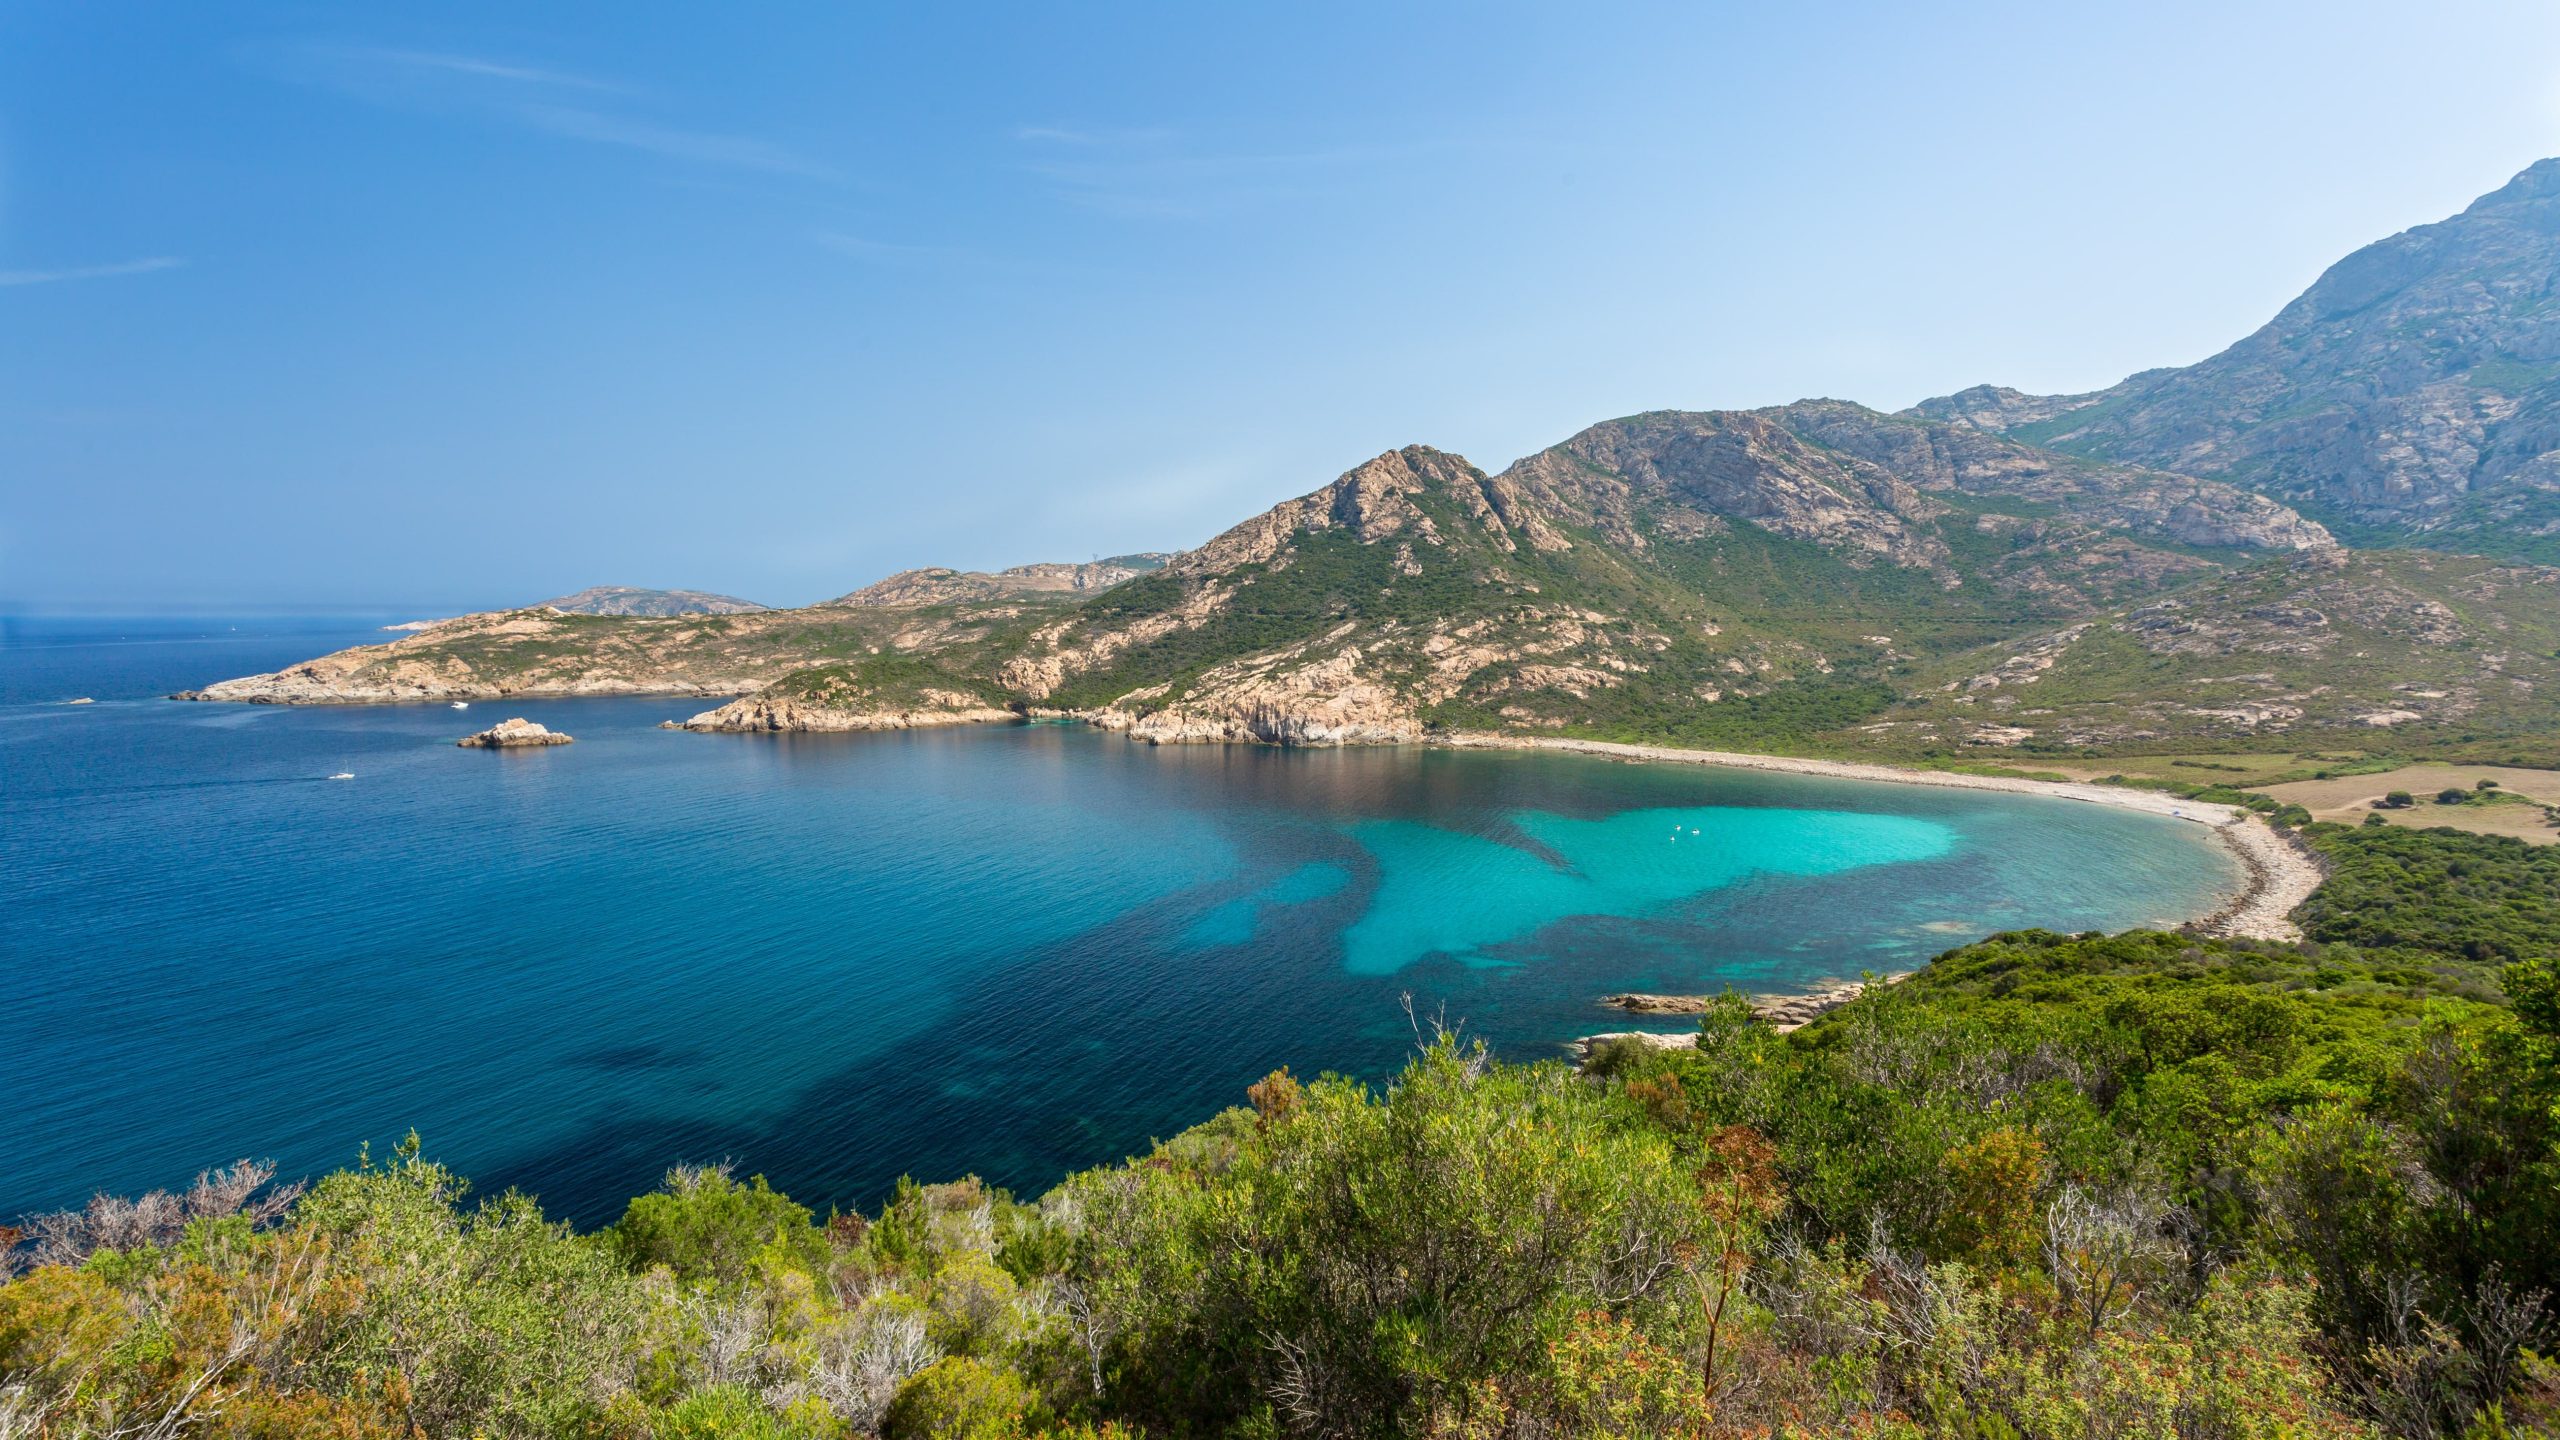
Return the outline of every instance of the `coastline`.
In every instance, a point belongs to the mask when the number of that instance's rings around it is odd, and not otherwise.
[[[2204,825],[2241,868],[2242,886],[2208,913],[2185,922],[2183,927],[2206,936],[2284,941],[2302,938],[2289,916],[2325,878],[2319,863],[2301,843],[2245,809],[2122,786],[1967,774],[1880,764],[1555,737],[1448,732],[1408,742],[1457,749],[1546,751],[1638,762],[1696,764],[1878,783],[1914,784],[2065,799],[2135,810]],[[839,723],[819,723],[811,706],[758,701],[740,681],[651,684],[617,679],[509,688],[430,684],[352,692],[330,684],[307,664],[271,675],[251,676],[172,694],[170,700],[273,704],[377,704],[468,698],[731,698],[728,704],[660,728],[705,732],[772,733],[784,731],[906,729],[929,725],[984,723],[1032,718],[1017,710],[904,711],[848,715]],[[1064,717],[1110,730],[1095,712],[1067,712]]]
[[[2289,916],[2325,878],[2319,864],[2298,840],[2281,834],[2259,817],[2236,806],[2186,800],[2160,792],[2082,782],[2059,782],[1922,770],[1863,762],[1837,761],[1551,737],[1462,734],[1435,737],[1430,743],[1457,749],[1539,750],[1636,761],[1695,764],[1872,782],[1914,784],[2082,801],[2136,810],[2204,825],[2242,868],[2242,888],[2214,910],[2187,923],[2196,933],[2223,938],[2293,941],[2302,938]]]

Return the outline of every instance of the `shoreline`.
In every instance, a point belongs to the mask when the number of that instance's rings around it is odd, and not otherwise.
[[[2288,917],[2324,879],[2322,868],[2298,840],[2281,834],[2256,815],[2240,807],[2181,799],[2161,792],[2083,782],[2057,782],[1923,770],[1864,762],[1825,760],[1551,737],[1451,734],[1426,742],[1454,749],[1543,751],[1647,762],[1697,764],[1858,781],[1923,785],[2074,800],[2134,810],[2203,825],[2242,868],[2242,887],[2215,909],[2185,922],[2185,928],[2207,937],[2299,941],[2301,933]]]
[[[1867,979],[1825,981],[1804,992],[1768,992],[1745,995],[1754,1017],[1775,1033],[1786,1035],[1857,999],[1870,988],[1892,985],[1917,972],[1902,971]],[[1587,1066],[1603,1047],[1624,1039],[1657,1049],[1693,1049],[1700,1036],[1695,1028],[1685,1031],[1616,1031],[1583,1035],[1568,1043],[1580,1064]],[[1617,994],[1603,998],[1601,1005],[1639,1017],[1699,1016],[1718,995]]]
[[[2302,937],[2288,917],[2325,878],[2320,865],[2303,845],[2240,807],[2181,799],[2166,793],[2078,781],[2046,781],[1919,769],[1881,764],[1554,737],[1453,732],[1424,736],[1410,744],[1451,749],[1542,751],[1639,762],[1693,764],[1877,783],[1912,784],[2073,800],[2134,810],[2204,825],[2242,870],[2242,886],[2214,909],[2181,924],[2195,933],[2222,938],[2294,941]],[[475,699],[708,699],[728,695],[744,700],[731,686],[614,684],[502,689],[452,688],[450,695]],[[171,694],[169,700],[292,705],[434,703],[449,693],[439,686],[435,694],[284,696],[272,692],[220,694],[213,686]],[[979,711],[935,723],[1035,722],[1021,711]],[[843,726],[847,729],[915,728],[916,716],[902,714],[892,726]],[[728,727],[697,726],[690,720],[660,727],[705,732]],[[1064,718],[1095,725],[1090,714],[1070,712]],[[739,726],[756,734],[787,727]]]

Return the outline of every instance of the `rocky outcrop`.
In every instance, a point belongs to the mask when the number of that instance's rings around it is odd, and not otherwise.
[[[1871,982],[1858,980],[1830,982],[1803,993],[1766,993],[1746,997],[1755,1017],[1781,1030],[1792,1030],[1860,996]],[[1602,1004],[1635,1014],[1656,1015],[1701,1015],[1724,997],[1720,995],[1676,995],[1623,992],[1605,997]],[[1908,971],[1884,977],[1878,984],[1890,984],[1907,977]]]
[[[664,617],[691,615],[739,614],[761,612],[770,607],[729,596],[682,589],[671,590],[621,586],[597,586],[539,603],[541,608],[577,615]]]
[[[1240,662],[1211,671],[1177,701],[1165,701],[1161,692],[1140,692],[1086,716],[1092,723],[1154,744],[1236,742],[1313,747],[1406,743],[1421,739],[1424,728],[1409,700],[1363,674],[1363,654],[1356,645],[1309,664],[1295,653]]]
[[[1787,427],[1777,412],[1661,412],[1604,422],[1511,467],[1504,479],[1632,549],[1645,546],[1648,511],[1686,512],[1701,529],[1736,519],[1788,538],[1815,542],[1850,556],[1921,568],[1941,568],[1951,560],[1943,542],[1913,522],[1935,518],[1946,508],[1885,466],[1811,445]]]
[[[680,722],[667,722],[667,727],[706,733],[852,733],[1019,720],[1013,711],[977,704],[874,709],[849,709],[816,704],[786,697],[747,696]]]
[[[2101,394],[2034,396],[2006,386],[1978,385],[1951,395],[1924,400],[1902,414],[1997,433],[2052,419],[2095,402]]]
[[[520,717],[511,717],[486,730],[460,739],[455,742],[458,747],[496,749],[535,748],[572,743],[573,736],[551,731],[543,725]]]
[[[1834,982],[1803,994],[1764,994],[1747,997],[1753,1017],[1780,1034],[1794,1031],[1857,998],[1867,987],[1867,981]],[[1619,1042],[1631,1042],[1658,1050],[1683,1050],[1696,1048],[1700,1033],[1694,1032],[1606,1032],[1581,1037],[1573,1042],[1578,1062],[1588,1065],[1604,1048]],[[1692,1015],[1705,1013],[1721,996],[1622,994],[1606,997],[1603,1004],[1639,1015]],[[1908,971],[1874,983],[1889,984],[1906,977]]]
[[[375,704],[527,697],[724,696],[751,692],[863,635],[848,635],[844,624],[817,631],[792,611],[661,618],[580,616],[539,608],[462,616],[382,644],[352,647],[274,672],[228,680],[176,694],[175,699],[266,704]]]
[[[1173,557],[1155,551],[1083,563],[1036,563],[990,573],[935,567],[904,570],[826,603],[839,606],[916,606],[1012,598],[1072,598],[1108,589],[1163,567]]]
[[[1796,432],[1823,446],[1879,464],[1928,493],[2021,499],[2063,514],[2075,525],[2114,530],[2208,548],[2295,551],[2334,549],[2337,543],[2326,529],[2277,501],[2230,484],[2069,456],[2008,440],[1974,427],[1931,423],[1887,415],[1847,402],[1815,399],[1769,411]]]

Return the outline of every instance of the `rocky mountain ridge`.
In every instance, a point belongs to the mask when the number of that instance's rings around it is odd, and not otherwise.
[[[702,614],[731,614],[763,611],[770,607],[733,597],[692,590],[612,586],[596,586],[539,603],[536,608],[546,608],[570,614],[661,617]]]
[[[2542,160],[2455,216],[2380,240],[2341,260],[2259,330],[2198,364],[2143,372],[2100,392],[2037,397],[1986,385],[1924,402],[1907,413],[2078,454],[2233,482],[2352,528],[2358,539],[2560,561],[2560,159]]]
[[[2326,533],[2278,504],[2207,482],[2049,455],[1992,435],[1882,415],[1839,401],[1753,412],[1662,412],[1598,425],[1497,475],[1423,445],[1385,453],[1140,574],[1066,566],[1018,568],[1010,589],[954,572],[912,572],[825,607],[729,616],[607,620],[538,610],[464,617],[418,635],[195,691],[193,697],[297,704],[549,694],[736,695],[683,725],[713,731],[861,730],[1060,713],[1153,742],[1234,741],[1311,745],[1413,741],[1439,725],[1560,730],[1608,709],[1635,714],[1759,703],[1801,682],[1851,708],[1882,703],[1874,672],[1900,654],[1948,650],[2024,601],[2073,612],[2217,571],[2261,552],[2332,547]],[[1866,633],[1852,610],[1794,613],[1806,596],[1860,596],[1902,613],[1901,637]]]
[[[993,572],[960,571],[937,567],[904,570],[825,603],[842,606],[925,605],[999,599],[1068,598],[1100,591],[1163,567],[1173,556],[1159,552],[1145,552],[1082,563],[1035,563]]]

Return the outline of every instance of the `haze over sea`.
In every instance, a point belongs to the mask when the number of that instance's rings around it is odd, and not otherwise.
[[[0,621],[0,942],[13,994],[0,1025],[0,1216],[183,1181],[204,1165],[266,1155],[292,1176],[322,1173],[411,1129],[486,1190],[518,1184],[582,1223],[607,1220],[674,1161],[729,1158],[814,1206],[874,1204],[898,1174],[982,1177],[1027,1192],[1209,1116],[1274,1067],[1383,1076],[1414,1044],[1401,995],[1524,1060],[1625,1020],[1593,1003],[1611,991],[1774,990],[1913,964],[2001,928],[2114,929],[2203,913],[2239,879],[2200,827],[2146,814],[2038,798],[1516,752],[1147,747],[1075,726],[990,727],[863,736],[709,737],[654,728],[703,707],[681,699],[308,709],[172,704],[158,695],[383,637],[359,619]],[[527,753],[458,750],[453,738],[513,714],[574,734],[577,744]]]

